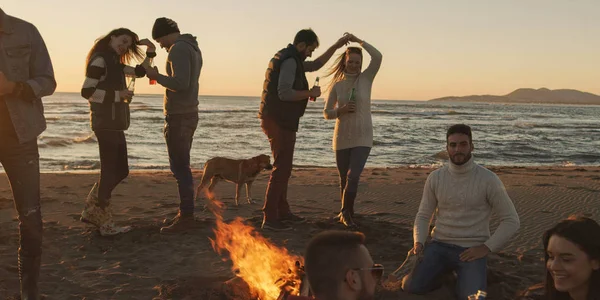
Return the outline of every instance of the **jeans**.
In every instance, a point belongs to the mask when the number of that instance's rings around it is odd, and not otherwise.
[[[422,259],[417,265],[409,277],[404,287],[405,292],[417,294],[423,294],[438,288],[439,277],[443,273],[451,270],[456,272],[457,276],[457,280],[456,293],[459,300],[466,300],[468,296],[477,293],[478,290],[486,290],[487,282],[487,256],[470,262],[460,261],[459,256],[466,248],[436,241],[433,241],[425,246]]]
[[[293,159],[296,137],[296,132],[281,127],[272,118],[266,117],[261,120],[261,128],[268,138],[270,145],[274,162],[273,163],[273,169],[266,189],[265,202],[263,207],[264,217],[266,221],[276,221],[287,214],[291,213],[287,197],[287,191],[289,179],[291,175],[293,163]]]
[[[180,199],[180,212],[184,215],[193,215],[194,211],[194,181],[190,165],[190,152],[192,147],[193,139],[199,120],[197,111],[193,113],[169,115],[165,117],[164,136],[166,141],[169,157],[170,169],[177,182]]]
[[[354,201],[356,197],[360,177],[370,153],[371,147],[354,147],[352,148],[344,149],[336,151],[336,161],[339,174],[340,184],[340,195],[342,202],[342,206],[341,211],[344,211],[348,210],[352,215],[354,212]]]
[[[94,131],[98,141],[100,157],[101,167],[100,177],[98,189],[98,195],[99,205],[104,208],[109,205],[112,192],[117,185],[129,175],[127,145],[125,136],[123,131],[103,130]]]
[[[20,240],[19,257],[33,257],[40,256],[42,251],[42,234],[43,228],[40,201],[40,178],[38,145],[36,139],[20,144],[15,137],[2,137],[2,141],[0,144],[0,161],[5,171],[10,183],[16,208],[18,213]]]

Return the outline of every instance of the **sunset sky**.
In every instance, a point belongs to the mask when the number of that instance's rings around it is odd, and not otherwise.
[[[260,96],[267,62],[276,51],[290,43],[298,30],[312,27],[322,42],[313,57],[320,55],[346,31],[368,41],[384,54],[383,65],[374,83],[373,99],[424,100],[451,95],[460,96],[474,94],[506,94],[520,87],[560,89],[569,88],[600,94],[600,0],[560,1],[551,0],[453,1],[354,0],[302,1],[241,0],[201,1],[176,0],[82,1],[2,0],[1,6],[6,12],[35,24],[44,37],[52,58],[58,83],[58,91],[78,92],[84,79],[85,57],[95,39],[118,27],[130,28],[142,37],[150,37],[154,18],[166,16],[175,20],[183,33],[190,33],[198,37],[204,60],[200,84],[200,95]],[[140,80],[135,93],[163,93],[161,86],[149,86],[146,80]],[[160,71],[164,73],[165,50],[159,49],[156,61]],[[309,75],[309,81],[324,73],[324,69]]]

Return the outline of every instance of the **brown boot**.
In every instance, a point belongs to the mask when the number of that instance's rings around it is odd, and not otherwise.
[[[170,225],[162,227],[160,231],[162,233],[174,233],[183,232],[197,227],[198,225],[196,222],[193,214],[183,214],[179,212]]]
[[[40,295],[38,289],[38,283],[40,270],[41,260],[41,256],[34,256],[32,257],[19,255],[19,263],[18,261],[19,268],[20,288],[21,300],[40,300]]]

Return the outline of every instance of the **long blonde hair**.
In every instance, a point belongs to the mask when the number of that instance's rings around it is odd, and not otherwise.
[[[346,67],[346,59],[349,54],[355,53],[360,55],[361,61],[360,70],[362,70],[362,65],[363,57],[362,48],[358,47],[348,47],[344,53],[340,54],[336,59],[333,66],[329,69],[325,77],[334,76],[326,89],[330,91],[336,83],[342,80],[343,78]]]

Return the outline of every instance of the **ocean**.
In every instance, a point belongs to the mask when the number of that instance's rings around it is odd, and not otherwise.
[[[445,131],[451,124],[464,123],[472,126],[476,161],[483,165],[508,166],[600,166],[600,106],[586,106],[523,104],[452,103],[440,102],[375,100],[372,105],[374,132],[374,145],[366,167],[435,167],[444,163]],[[193,168],[202,168],[205,161],[214,156],[237,158],[248,158],[261,154],[270,154],[269,142],[261,129],[257,113],[260,101],[259,97],[200,96],[200,121],[195,136],[191,155]],[[88,102],[75,93],[57,93],[44,99],[48,128],[39,138],[41,172],[58,172],[100,169],[97,141],[90,128]],[[168,158],[162,131],[164,124],[161,95],[140,95],[133,98],[130,130],[126,131],[130,169],[142,169],[157,170],[168,169]],[[294,164],[298,166],[336,166],[331,141],[335,121],[323,119],[323,98],[310,103],[301,122],[297,138]]]

